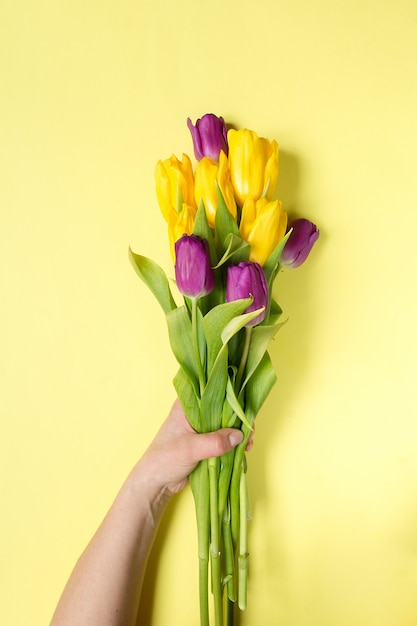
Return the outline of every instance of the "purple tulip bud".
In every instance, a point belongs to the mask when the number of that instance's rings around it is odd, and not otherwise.
[[[288,226],[293,229],[287,241],[281,254],[279,262],[282,267],[293,269],[298,267],[305,261],[313,246],[319,237],[319,231],[315,224],[306,219],[297,219]]]
[[[211,266],[208,241],[195,235],[185,235],[178,239],[175,244],[175,255],[176,259],[175,270],[177,286],[182,295],[192,298],[199,298],[211,292],[214,287],[214,272]]]
[[[262,312],[248,323],[247,326],[254,326],[258,324],[265,318],[268,304],[268,289],[265,275],[261,266],[257,263],[249,261],[243,261],[237,265],[231,266],[227,270],[226,300],[228,302],[253,296],[253,301],[249,307],[244,311],[247,313],[257,310],[263,306],[266,308]]]
[[[190,118],[187,119],[187,124],[191,132],[193,143],[195,156],[198,161],[205,157],[209,157],[215,161],[219,161],[219,156],[221,149],[228,155],[227,129],[223,118],[212,114],[205,114],[202,118],[197,120],[194,127]]]

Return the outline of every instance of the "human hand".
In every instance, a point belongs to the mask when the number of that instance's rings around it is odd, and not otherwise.
[[[147,464],[153,475],[153,481],[158,484],[158,488],[171,494],[181,491],[188,482],[188,477],[200,460],[221,455],[230,451],[242,441],[243,435],[239,429],[225,428],[209,433],[200,434],[195,432],[187,420],[178,399],[173,404],[171,411],[141,460],[142,464]],[[253,446],[253,432],[246,446],[247,451]]]

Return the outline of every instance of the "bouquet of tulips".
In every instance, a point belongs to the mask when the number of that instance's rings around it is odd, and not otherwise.
[[[248,555],[247,524],[249,513],[246,473],[245,449],[257,415],[276,380],[275,374],[267,348],[280,326],[281,309],[272,296],[274,282],[281,268],[296,268],[305,260],[320,233],[315,225],[306,219],[299,219],[288,225],[286,213],[274,195],[278,174],[278,145],[248,129],[228,130],[222,117],[206,114],[194,124],[188,119],[196,160],[195,168],[186,153],[180,160],[174,156],[157,163],[155,172],[157,198],[168,227],[168,236],[175,272],[176,285],[182,297],[180,306],[175,302],[166,273],[154,261],[130,251],[130,258],[137,272],[155,295],[166,315],[170,344],[179,366],[174,385],[187,418],[196,432],[209,432],[224,427],[241,428],[244,440],[232,451],[220,457],[201,461],[189,478],[195,502],[198,538],[200,617],[201,626],[209,626],[211,588],[215,626],[233,625],[236,605],[242,610],[246,608]]]

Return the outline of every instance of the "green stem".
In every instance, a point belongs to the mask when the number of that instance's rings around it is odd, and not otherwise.
[[[192,301],[192,332],[193,348],[198,371],[200,390],[200,397],[204,390],[206,382],[205,374],[202,366],[199,347],[198,334],[198,301],[195,297]]]
[[[238,605],[241,610],[245,610],[247,603],[247,578],[248,556],[247,528],[248,512],[248,500],[247,493],[246,472],[243,466],[240,477],[240,518],[239,541],[239,554],[238,561],[239,565],[238,588]]]
[[[227,591],[227,596],[230,601],[235,602],[236,600],[235,585],[235,552],[234,550],[231,532],[230,513],[230,503],[227,503],[222,522],[223,538],[224,564],[224,574]]]
[[[232,540],[235,546],[237,545],[239,533],[239,524],[240,508],[239,504],[240,496],[240,479],[241,475],[245,449],[251,431],[243,422],[241,429],[243,433],[244,437],[243,441],[235,448],[234,464],[231,478],[230,489],[231,519]]]
[[[209,626],[209,616],[208,593],[208,584],[209,580],[208,571],[208,560],[203,558],[199,557],[199,594],[200,616],[200,626]]]
[[[208,599],[209,577],[209,556],[210,526],[207,511],[209,507],[209,485],[208,464],[206,460],[202,460],[190,475],[190,483],[193,493],[195,503],[196,513],[198,544],[199,572],[199,593],[200,615],[200,626],[209,626],[209,604]]]
[[[235,449],[233,449],[221,457],[221,470],[219,478],[219,515],[220,519],[223,519],[225,515],[230,520],[230,512],[226,512],[227,505],[229,497],[230,483],[234,462]]]
[[[223,626],[222,596],[220,539],[220,526],[218,502],[218,485],[219,459],[215,457],[208,459],[210,492],[210,515],[211,537],[211,561],[212,587],[214,599],[215,623],[216,626]]]
[[[245,329],[245,335],[240,362],[236,379],[236,393],[239,393],[246,365],[249,350],[252,331],[252,327],[247,326]]]

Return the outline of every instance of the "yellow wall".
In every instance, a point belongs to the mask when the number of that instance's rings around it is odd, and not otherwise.
[[[416,286],[417,4],[412,0],[361,1],[199,0],[158,1],[3,0],[0,9],[0,404],[1,420],[0,623],[9,626],[46,625],[71,567],[106,510],[125,475],[151,439],[175,397],[171,382],[176,367],[169,351],[163,314],[127,261],[128,243],[171,271],[164,226],[154,196],[153,170],[156,159],[192,150],[185,119],[210,111],[279,141],[282,154],[279,193],[291,215],[306,215],[320,226],[321,238],[305,267],[281,277],[275,294],[290,319],[271,349],[279,379],[257,422],[256,444],[248,462],[253,514],[250,530],[251,565],[248,609],[241,626],[414,626],[417,622],[417,527]],[[170,508],[155,548],[145,587],[144,624],[195,626],[197,611],[196,553],[192,499],[185,491]]]

